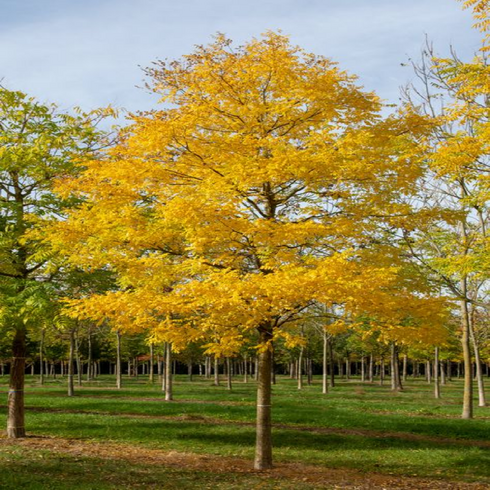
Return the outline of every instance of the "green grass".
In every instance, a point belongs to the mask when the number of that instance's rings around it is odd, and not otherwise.
[[[475,420],[459,420],[462,383],[456,380],[442,387],[442,399],[434,400],[431,387],[421,380],[411,380],[403,393],[391,393],[389,386],[367,385],[357,381],[341,382],[327,395],[322,395],[319,379],[299,393],[293,380],[280,377],[273,391],[274,454],[276,461],[293,462],[398,475],[490,483],[490,447],[481,443],[490,441],[490,408],[475,408]],[[174,402],[164,402],[158,384],[150,385],[143,378],[126,380],[123,390],[114,390],[112,378],[103,377],[92,383],[87,383],[71,398],[65,397],[65,386],[61,380],[51,380],[42,387],[28,377],[26,398],[28,430],[30,434],[97,441],[191,453],[252,458],[254,450],[255,384],[235,381],[232,393],[198,377],[191,383],[183,377],[176,377]],[[135,488],[139,485],[157,486],[166,471],[174,488],[309,488],[298,484],[279,486],[254,474],[240,475],[197,473],[175,468],[154,468],[150,474],[141,464],[130,464],[117,484],[111,480],[117,461],[105,460],[91,463],[87,458],[74,459],[61,454],[38,458],[39,450],[26,451],[22,457],[13,453],[4,454],[0,445],[0,488],[67,488]],[[5,401],[1,402],[0,424],[5,424]],[[82,468],[94,464],[96,471],[87,474]],[[0,379],[0,391],[6,392],[5,379]],[[39,487],[48,477],[53,486]],[[20,460],[20,469],[12,470]]]

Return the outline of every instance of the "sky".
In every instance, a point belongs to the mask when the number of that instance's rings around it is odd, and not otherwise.
[[[359,76],[360,84],[390,103],[397,103],[400,88],[413,78],[410,68],[402,66],[409,58],[418,59],[426,34],[441,54],[447,54],[449,45],[453,45],[462,59],[470,59],[479,46],[480,35],[472,26],[471,12],[461,10],[461,4],[454,0],[154,0],[0,0],[0,83],[9,89],[24,91],[44,102],[55,102],[65,111],[77,105],[86,110],[110,105],[130,111],[147,110],[157,106],[157,97],[140,88],[145,83],[142,69],[158,59],[176,59],[193,51],[194,45],[211,43],[213,34],[221,32],[240,44],[268,30],[280,30],[307,51],[330,58],[350,73]]]

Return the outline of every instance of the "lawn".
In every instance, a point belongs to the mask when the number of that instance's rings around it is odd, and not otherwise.
[[[0,439],[0,488],[158,488],[335,488],[334,484],[311,476],[316,472],[346,478],[344,488],[353,479],[359,482],[373,477],[392,478],[407,488],[462,488],[463,484],[478,483],[477,488],[490,488],[490,407],[476,408],[474,421],[459,419],[462,383],[455,379],[442,388],[442,399],[434,400],[431,387],[423,380],[408,380],[405,392],[392,393],[389,386],[363,384],[359,380],[341,381],[326,395],[322,395],[320,378],[299,392],[294,381],[281,376],[274,387],[273,418],[274,456],[280,473],[259,473],[251,471],[254,448],[255,385],[236,379],[231,392],[224,386],[215,387],[210,380],[197,377],[191,382],[179,375],[175,381],[175,401],[165,403],[158,382],[152,385],[145,378],[125,379],[122,391],[114,389],[114,379],[104,375],[76,390],[76,397],[67,398],[64,379],[49,379],[41,388],[35,378],[27,378],[26,398],[28,439],[18,443]],[[0,409],[0,423],[5,427],[7,378],[0,378],[0,389],[3,398]]]

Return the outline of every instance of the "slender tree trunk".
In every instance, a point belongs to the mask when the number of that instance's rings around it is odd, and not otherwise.
[[[368,377],[369,383],[373,383],[373,379],[374,363],[373,354],[370,354],[369,359]]]
[[[166,345],[166,351],[165,362],[166,360],[165,369],[165,401],[172,401],[173,399],[172,373],[172,350],[171,343],[167,342]]]
[[[365,373],[365,357],[366,356],[362,355],[361,360],[361,382],[363,382],[363,384],[366,380]]]
[[[440,368],[440,373],[441,381],[441,385],[446,385],[446,375],[445,371],[444,362],[442,361],[439,362]]]
[[[82,386],[82,364],[79,351],[78,330],[78,328],[75,333],[75,353],[77,369],[77,384],[78,386]]]
[[[244,375],[243,381],[244,383],[248,383],[248,358],[246,355],[244,358],[244,368],[243,377]]]
[[[210,356],[206,356],[205,359],[205,373],[204,375],[206,379],[209,379],[211,376],[211,372],[210,374],[211,369]]]
[[[434,393],[435,398],[438,399],[440,398],[440,392],[439,371],[439,347],[435,347],[434,362],[434,366],[433,373],[435,390]]]
[[[40,365],[40,377],[39,379],[40,385],[44,385],[44,355],[43,357],[44,351],[44,345],[45,331],[43,328],[41,331],[41,336],[39,349]]]
[[[483,375],[482,366],[480,355],[480,347],[475,335],[472,318],[470,316],[469,320],[471,343],[472,343],[475,360],[476,373],[476,377],[478,390],[478,397],[479,401],[478,406],[482,407],[486,406],[486,400],[485,396]]]
[[[149,382],[153,384],[154,382],[154,347],[153,343],[150,343],[150,351],[149,370]]]
[[[121,389],[122,385],[122,372],[121,349],[121,334],[119,330],[117,330],[116,333],[116,387],[117,389]]]
[[[226,357],[226,363],[227,385],[227,389],[231,391],[232,389],[232,376],[231,361],[229,357]]]
[[[257,407],[256,434],[256,446],[254,468],[258,470],[263,470],[272,468],[272,445],[271,412],[271,394],[272,390],[271,375],[271,371],[272,355],[270,347],[272,340],[272,327],[269,325],[264,325],[259,328],[260,342],[263,347],[260,351],[258,357]]]
[[[334,357],[332,341],[330,338],[328,341],[329,358],[330,362],[330,387],[333,388],[335,387],[335,371],[334,367],[335,362],[334,361]]]
[[[74,329],[70,329],[70,346],[69,350],[68,371],[68,396],[70,397],[74,396],[74,363],[75,341],[75,333]]]
[[[402,391],[403,389],[400,377],[399,363],[398,354],[398,349],[396,343],[392,341],[391,346],[391,386],[392,390],[397,391]]]
[[[12,346],[12,360],[10,372],[10,377],[8,399],[7,434],[7,438],[22,438],[26,436],[25,425],[24,386],[25,372],[26,346],[26,333],[24,328],[16,328]]]
[[[428,359],[426,362],[426,376],[427,382],[429,385],[432,381],[431,366],[431,364],[429,360]]]
[[[215,356],[214,361],[214,386],[218,386],[220,385],[219,368],[219,362],[218,357]]]
[[[384,358],[381,358],[380,362],[379,375],[379,383],[381,387],[384,383],[385,371],[385,365]]]
[[[464,370],[464,385],[463,400],[462,419],[469,419],[473,418],[473,395],[472,372],[472,363],[470,345],[470,321],[468,307],[468,301],[465,299],[460,302],[462,323],[462,337],[461,339],[463,352]],[[466,279],[461,280],[461,292],[466,299]]]
[[[165,342],[163,346],[162,359],[162,385],[162,391],[165,392],[166,390],[166,344]]]
[[[312,362],[310,358],[306,358],[306,362],[307,378],[307,384],[310,385],[312,384]]]
[[[327,370],[328,362],[328,336],[326,331],[324,329],[323,334],[323,368],[322,389],[322,393],[327,395],[328,391],[328,374]]]
[[[407,376],[407,369],[408,361],[407,354],[404,354],[403,357],[403,362],[402,381],[405,382],[406,382]]]
[[[92,345],[91,332],[89,332],[88,335],[88,357],[87,370],[87,374],[86,378],[89,382],[92,378]]]
[[[301,346],[298,360],[297,379],[297,388],[298,390],[302,390],[303,384],[303,368],[302,370],[303,364],[303,356],[304,348],[305,347]]]
[[[193,379],[193,366],[192,361],[188,361],[187,365],[188,369],[188,377],[189,381],[192,381]]]

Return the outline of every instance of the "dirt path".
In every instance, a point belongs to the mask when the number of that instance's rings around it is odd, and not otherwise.
[[[484,440],[458,439],[443,437],[435,437],[422,434],[416,434],[404,432],[398,432],[382,431],[367,429],[352,429],[321,427],[311,427],[298,425],[280,424],[272,424],[274,429],[289,430],[319,434],[350,435],[386,439],[392,438],[413,441],[427,442],[432,444],[453,445],[464,447],[471,447],[490,448],[490,441]],[[89,411],[69,409],[64,409],[37,407],[26,407],[26,411],[39,412],[80,414],[115,417],[150,419],[174,421],[177,422],[181,421],[189,423],[220,425],[234,425],[255,427],[255,422],[239,421],[227,420],[201,415],[168,416],[164,415],[149,415],[138,413],[116,413],[100,411]],[[5,408],[5,405],[0,405],[0,408]]]
[[[188,453],[171,452],[134,446],[125,444],[84,442],[86,441],[49,437],[33,437],[12,441],[0,436],[0,451],[16,446],[31,450],[47,450],[55,453],[80,457],[125,461],[131,464],[158,465],[166,467],[177,467],[192,471],[233,474],[238,478],[242,475],[257,473],[252,468],[252,462],[246,459]],[[305,482],[317,488],[332,488],[356,490],[392,489],[433,490],[488,490],[490,486],[476,483],[462,483],[411,477],[403,478],[372,473],[363,473],[352,470],[326,468],[318,466],[295,463],[277,463],[274,469],[259,473],[265,480],[276,479],[279,488],[282,480]]]

